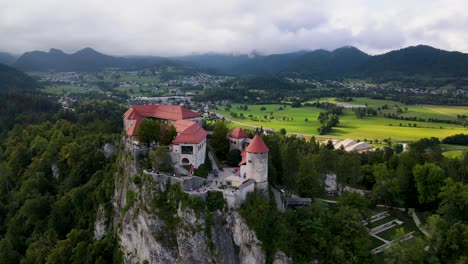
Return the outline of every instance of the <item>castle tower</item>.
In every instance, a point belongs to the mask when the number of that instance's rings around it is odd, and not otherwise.
[[[257,189],[262,190],[268,190],[268,154],[269,150],[259,135],[255,135],[246,150],[247,153],[246,158],[246,174],[247,178],[255,179]]]
[[[230,148],[230,150],[234,149],[238,149],[243,152],[244,148],[243,144],[248,137],[246,133],[239,127],[235,127],[237,128],[232,129],[230,133],[229,132],[228,137]]]

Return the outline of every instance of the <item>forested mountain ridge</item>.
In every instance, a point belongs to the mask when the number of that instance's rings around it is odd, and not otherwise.
[[[17,68],[24,71],[81,71],[86,72],[97,71],[109,68],[131,68],[148,67],[169,61],[166,58],[146,56],[142,57],[116,57],[104,54],[88,47],[71,54],[67,54],[60,50],[56,49],[51,49],[47,52],[39,51],[27,52],[17,59],[12,65]]]
[[[380,55],[371,56],[352,46],[348,46],[329,51],[321,49],[284,54],[264,55],[255,54],[254,56],[213,54],[180,57],[179,60],[190,62],[202,67],[215,69],[226,74],[239,75],[278,74],[286,76],[294,76],[318,78],[339,78],[349,76],[364,77],[371,77],[377,75],[403,75],[456,76],[467,76],[468,54],[457,52],[451,52],[423,45],[419,45],[396,50]],[[216,57],[216,64],[211,60]]]
[[[370,75],[392,73],[406,74],[410,75],[415,74],[426,75],[459,76],[468,76],[468,54],[459,52],[451,52],[423,45],[418,45],[420,46],[411,47],[389,52],[385,54],[374,56],[373,55],[364,66],[363,70],[364,74]]]
[[[17,58],[15,55],[5,52],[0,52],[0,63],[2,64],[6,64],[8,65],[14,62]]]
[[[324,50],[316,50],[305,54],[290,64],[284,73],[286,75],[294,74],[301,75],[310,75],[324,78],[344,75],[347,74],[357,73],[364,64],[368,62],[370,56],[367,54],[354,47],[342,47],[331,52]]]
[[[15,69],[11,67],[0,63],[0,94],[5,92],[22,91],[29,91],[33,90],[38,87],[37,82],[31,77],[22,72]]]
[[[192,68],[202,72],[213,72],[221,74],[238,76],[253,75],[278,74],[289,77],[296,77],[328,79],[347,77],[353,77],[364,78],[376,76],[384,77],[388,76],[392,77],[421,75],[437,77],[468,77],[468,54],[459,52],[451,52],[423,45],[419,45],[396,50],[380,55],[371,56],[352,46],[348,46],[329,51],[321,49],[310,51],[301,51],[283,54],[262,55],[255,53],[249,55],[243,54],[221,54],[213,53],[164,58],[148,56],[132,57],[118,57],[106,55],[89,48],[84,49],[72,54],[68,54],[56,49],[52,49],[48,52],[35,51],[24,53],[12,66],[24,71],[94,71],[109,68],[120,68],[125,69],[140,68],[163,63],[170,63],[176,66]]]

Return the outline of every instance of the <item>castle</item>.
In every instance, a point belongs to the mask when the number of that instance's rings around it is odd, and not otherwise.
[[[158,120],[161,124],[172,125],[176,128],[177,134],[169,146],[169,152],[173,161],[178,165],[192,165],[196,168],[205,163],[206,151],[206,142],[207,132],[200,126],[202,122],[202,116],[199,114],[182,106],[168,105],[133,105],[123,116],[123,121],[127,139],[138,144],[137,127],[143,118],[149,118],[154,120]]]
[[[237,208],[244,202],[248,193],[256,190],[266,195],[268,189],[268,154],[269,150],[260,136],[256,134],[251,140],[241,128],[236,127],[227,136],[230,146],[230,150],[238,148],[241,152],[241,161],[235,171],[225,170],[222,178],[212,178],[205,179],[195,176],[184,179],[146,171],[144,172],[154,177],[169,177],[175,183],[180,183],[184,191],[192,195],[206,198],[206,190],[221,191],[229,206]],[[165,125],[172,125],[176,128],[177,134],[168,147],[174,165],[192,165],[196,168],[205,163],[207,137],[207,133],[200,125],[202,121],[201,115],[181,106],[163,105],[133,105],[123,116],[124,128],[126,132],[126,141],[138,146],[142,144],[138,143],[137,127],[143,118],[149,118],[155,120]]]

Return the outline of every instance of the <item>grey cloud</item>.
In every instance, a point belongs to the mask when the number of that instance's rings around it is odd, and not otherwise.
[[[0,50],[16,53],[33,50],[47,50],[52,47],[71,52],[89,46],[106,53],[117,55],[177,55],[208,52],[246,53],[256,50],[262,53],[277,53],[322,48],[330,50],[345,45],[354,45],[368,52],[379,53],[392,49],[420,43],[433,45],[440,48],[455,49],[468,52],[468,37],[465,30],[468,19],[460,10],[466,10],[468,4],[461,0],[452,0],[449,9],[443,0],[410,2],[398,0],[377,6],[373,0],[338,1],[298,0],[261,0],[257,1],[243,0],[210,0],[188,1],[137,0],[133,1],[117,0],[111,2],[103,0],[60,1],[50,0],[16,0],[0,2]]]

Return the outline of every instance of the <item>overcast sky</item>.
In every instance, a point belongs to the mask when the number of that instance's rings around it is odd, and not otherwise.
[[[167,56],[209,52],[248,53],[254,50],[263,54],[280,53],[321,48],[330,50],[346,45],[352,45],[372,54],[376,54],[412,45],[425,44],[444,49],[468,52],[468,0],[398,0],[388,1],[370,0],[328,1],[316,0],[166,0],[17,0],[0,0],[0,50],[18,54],[33,50],[48,50],[53,47],[69,53],[89,46],[103,53],[118,55],[158,55]]]

